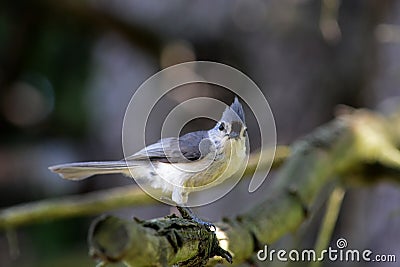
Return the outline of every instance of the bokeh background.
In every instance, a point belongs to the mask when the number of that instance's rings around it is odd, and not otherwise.
[[[276,120],[278,144],[289,144],[334,117],[335,107],[339,104],[369,108],[389,114],[399,102],[400,90],[400,1],[350,0],[250,0],[190,1],[134,0],[38,1],[20,0],[0,2],[0,208],[31,201],[86,192],[128,184],[133,181],[118,175],[98,177],[78,183],[64,181],[47,170],[49,165],[65,162],[122,158],[121,132],[123,116],[130,98],[141,83],[161,69],[177,63],[195,60],[210,60],[230,65],[244,72],[257,83],[268,99]],[[400,262],[400,188],[390,184],[381,184],[373,187],[352,189],[346,195],[333,240],[344,236],[352,248],[368,248],[377,253],[395,254]],[[94,266],[94,262],[87,256],[86,236],[91,217],[41,223],[16,230],[17,245],[10,246],[6,233],[0,233],[0,266]],[[243,212],[262,198],[263,188],[251,196],[247,192],[247,184],[243,183],[217,203],[195,210],[200,216],[213,220]],[[278,245],[285,247],[312,247],[318,228],[318,213],[313,222],[307,222],[298,232],[282,239]],[[176,105],[185,99],[195,96],[216,97],[229,103],[233,96],[224,90],[197,88],[197,90],[177,91],[163,99],[166,106]],[[163,204],[151,207],[119,210],[111,212],[128,218],[134,216],[144,219],[165,216],[171,209]],[[155,121],[149,141],[155,141],[159,137],[160,125]],[[364,266],[359,263],[328,263],[324,266]],[[202,129],[208,122],[201,121],[191,124],[188,129]],[[396,263],[372,263],[368,266],[397,266]],[[255,123],[249,125],[249,132],[257,131]],[[284,266],[275,261],[268,266]],[[262,187],[267,187],[274,173]]]

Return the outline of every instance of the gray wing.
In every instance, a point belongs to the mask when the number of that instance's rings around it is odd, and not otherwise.
[[[208,134],[207,131],[199,131],[186,134],[178,138],[174,137],[161,139],[156,143],[150,145],[131,156],[126,159],[127,161],[132,160],[147,160],[165,162],[175,163],[179,163],[191,161],[198,160],[204,157],[211,149],[211,142],[208,138]],[[201,149],[199,148],[201,143]]]

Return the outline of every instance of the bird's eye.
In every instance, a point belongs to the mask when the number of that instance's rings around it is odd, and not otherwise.
[[[225,123],[223,122],[221,122],[218,128],[220,131],[224,131],[225,129]]]

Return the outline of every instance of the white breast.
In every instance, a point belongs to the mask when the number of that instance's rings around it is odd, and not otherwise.
[[[217,185],[229,178],[234,174],[245,164],[246,154],[245,141],[232,140],[229,145],[225,146],[225,149],[219,158],[215,159],[214,155],[211,154],[200,160],[187,163],[175,163],[175,164],[159,162],[148,163],[148,165],[135,168],[134,173],[134,177],[143,177],[154,188],[160,189],[166,193],[172,193],[172,200],[179,204],[186,203],[188,193],[195,191],[203,190]]]

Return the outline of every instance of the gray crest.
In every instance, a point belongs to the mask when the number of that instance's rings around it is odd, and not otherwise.
[[[230,105],[232,106],[226,108],[221,118],[222,121],[230,122],[237,121],[239,117],[243,124],[245,123],[245,117],[243,108],[237,97],[235,96],[234,102]]]

